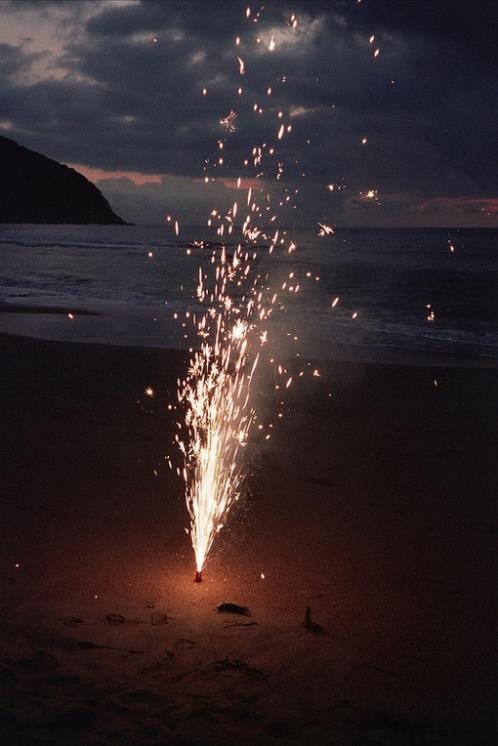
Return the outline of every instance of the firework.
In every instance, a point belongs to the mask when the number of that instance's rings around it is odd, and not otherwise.
[[[327,224],[323,223],[318,223],[319,229],[319,233],[317,234],[321,237],[335,233],[333,227]]]
[[[250,343],[254,326],[253,316],[259,305],[255,296],[256,289],[255,280],[251,276],[251,264],[243,247],[239,245],[232,259],[228,261],[224,249],[215,265],[213,285],[207,288],[205,275],[200,269],[197,291],[198,302],[207,304],[207,308],[196,321],[196,332],[201,341],[199,349],[192,354],[186,379],[180,382],[178,394],[180,403],[185,405],[185,439],[176,438],[184,457],[183,475],[186,486],[186,500],[190,518],[190,533],[196,561],[196,581],[201,582],[203,566],[216,534],[220,531],[231,507],[240,497],[244,475],[243,453],[255,413],[250,403],[251,384],[260,356]],[[239,302],[235,302],[236,290],[245,284],[246,293]]]
[[[195,582],[202,582],[205,563],[216,536],[225,524],[230,510],[242,495],[247,467],[246,449],[252,427],[257,418],[252,398],[252,384],[259,364],[261,347],[272,342],[266,324],[274,309],[285,310],[285,305],[279,301],[280,293],[296,295],[301,287],[299,272],[290,271],[277,294],[269,276],[258,271],[258,261],[265,246],[269,255],[281,251],[289,256],[297,249],[296,243],[279,224],[279,208],[294,208],[298,189],[283,188],[280,183],[284,172],[284,162],[274,160],[283,140],[294,130],[285,120],[284,110],[266,109],[252,102],[252,115],[266,115],[273,119],[273,138],[250,144],[242,159],[243,168],[255,168],[254,177],[247,179],[247,195],[238,194],[232,205],[210,209],[207,225],[216,232],[220,242],[212,252],[209,264],[199,267],[196,294],[197,310],[185,313],[184,330],[189,321],[197,338],[197,346],[191,350],[187,374],[178,383],[179,410],[182,414],[176,439],[184,462],[178,473],[183,477],[190,527],[186,531],[190,534],[196,565]],[[281,399],[296,380],[304,376],[304,370],[293,372],[270,356],[275,386]],[[217,169],[224,165],[225,154],[229,165],[229,137],[217,140],[217,154],[215,159],[205,161],[203,180],[207,185],[215,179],[206,173],[210,163]],[[242,234],[241,241],[228,256],[223,239],[236,228],[236,219]],[[229,134],[236,130],[237,113],[232,109],[218,122]],[[266,441],[270,438],[274,423],[257,421],[256,433]],[[266,190],[263,181],[272,178],[279,185],[280,197]],[[318,223],[319,237],[334,234],[333,225]],[[247,72],[245,61],[237,56],[238,74],[243,77]],[[253,13],[248,7],[245,18],[252,23],[258,22],[260,13]],[[273,35],[264,47],[271,53],[277,48]],[[301,280],[320,281],[319,276],[307,271]],[[274,96],[274,89],[268,80],[263,89],[268,97]],[[191,244],[191,248],[208,249],[209,243],[198,241]],[[167,220],[179,234],[179,223],[168,215]],[[318,379],[322,376],[317,369],[309,368],[309,374]],[[289,24],[294,31],[298,24],[294,13]],[[330,191],[345,187],[331,183],[326,187]],[[239,175],[235,182],[237,190],[244,189]],[[234,89],[239,97],[245,92],[237,83]],[[294,344],[300,339],[296,334],[288,332]],[[334,309],[339,302],[338,296],[330,304]],[[288,76],[282,75],[276,81],[284,83]],[[285,414],[278,410],[276,417],[281,420]],[[236,36],[235,46],[240,47],[240,37]]]
[[[236,128],[237,113],[232,110],[223,118],[219,120],[220,125],[226,129],[226,131],[232,133],[236,131],[237,127]]]

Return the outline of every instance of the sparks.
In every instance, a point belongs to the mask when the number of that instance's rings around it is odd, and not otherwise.
[[[192,310],[173,314],[189,347],[188,370],[178,382],[176,413],[178,429],[175,440],[181,454],[181,465],[174,467],[168,457],[168,466],[184,480],[186,504],[190,519],[188,530],[195,558],[196,580],[200,584],[213,541],[226,524],[231,509],[244,494],[244,482],[248,471],[246,462],[251,433],[261,442],[269,439],[287,413],[284,401],[280,401],[272,422],[263,425],[253,402],[253,383],[264,345],[274,345],[274,333],[270,319],[272,312],[286,311],[280,296],[295,297],[307,283],[317,284],[321,278],[313,272],[290,271],[279,288],[260,267],[261,252],[292,254],[297,248],[292,236],[280,221],[278,206],[296,209],[298,189],[283,187],[277,197],[269,188],[264,197],[265,185],[271,175],[277,181],[283,180],[284,162],[278,162],[280,141],[294,130],[286,121],[287,113],[271,106],[279,89],[277,85],[286,81],[286,76],[269,79],[258,91],[268,105],[262,106],[262,100],[246,100],[247,106],[239,109],[249,111],[252,119],[266,116],[273,121],[272,140],[261,140],[251,144],[238,163],[244,176],[226,179],[226,190],[238,189],[237,198],[207,211],[207,224],[220,237],[214,242],[191,242],[185,250],[189,255],[194,247],[201,249],[205,260],[199,265]],[[321,378],[319,369],[291,370],[271,360],[274,365],[275,389],[283,400],[290,385],[298,386],[304,375]],[[229,137],[217,137],[215,157],[205,159],[201,181],[208,185],[215,181],[208,169],[225,165],[236,168],[230,157]],[[236,131],[237,113],[232,109],[219,120],[219,124],[228,134]],[[260,52],[277,50],[276,37],[262,34],[256,38]],[[232,96],[247,96],[253,87],[241,87],[238,81],[232,87]],[[319,237],[329,236],[334,233],[333,225],[318,223]],[[240,243],[224,244],[224,238],[241,228]],[[246,17],[252,23],[259,22],[260,13],[247,6]],[[238,72],[242,77],[247,73],[245,61],[237,55]],[[179,224],[172,215],[165,219],[179,236]],[[241,37],[234,35],[236,49],[230,54],[242,53]],[[293,13],[287,21],[294,33],[297,27],[297,18]],[[341,182],[325,187],[330,191],[345,189],[345,185]],[[299,343],[294,329],[288,335],[290,344]],[[146,387],[145,396],[154,397],[152,387]],[[340,302],[337,296],[331,303],[332,309]],[[289,112],[289,117],[297,116],[302,110]],[[293,345],[293,355],[301,355]],[[202,95],[207,96],[207,88],[202,88]],[[191,341],[191,333],[196,337],[196,344]]]
[[[319,237],[322,237],[327,235],[334,234],[334,230],[332,226],[326,224],[318,223],[319,229],[319,234],[318,232]]]
[[[195,557],[197,573],[201,573],[216,534],[220,531],[233,504],[238,500],[242,490],[244,475],[243,453],[255,414],[250,404],[251,384],[259,359],[257,348],[263,341],[254,332],[254,314],[261,308],[257,302],[255,282],[251,277],[251,264],[240,244],[232,260],[228,260],[224,248],[214,265],[214,285],[210,287],[205,273],[199,268],[197,295],[199,302],[207,304],[206,310],[196,322],[195,330],[200,340],[200,348],[191,355],[187,377],[179,385],[178,398],[185,411],[183,431],[186,437],[176,439],[184,460],[183,476],[186,486],[186,500],[190,518],[190,534]],[[245,303],[237,304],[232,296],[241,285],[246,286],[247,299]]]
[[[225,128],[227,132],[231,133],[235,132],[237,128],[235,123],[238,116],[236,112],[231,110],[224,118],[220,119],[219,124]]]

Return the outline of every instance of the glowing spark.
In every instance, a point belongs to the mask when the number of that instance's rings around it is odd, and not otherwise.
[[[270,40],[268,48],[270,52],[274,51],[276,46],[273,35]]]
[[[340,299],[339,297],[336,297],[333,301],[331,305],[331,308],[335,308],[338,304]]]
[[[220,125],[224,127],[229,133],[235,132],[237,128],[235,123],[237,118],[237,113],[232,110],[230,110],[229,114],[223,118],[219,121]]]
[[[245,73],[245,64],[243,60],[239,57],[237,57],[237,59],[239,63],[239,71],[240,75],[244,75]]]
[[[374,58],[377,58],[378,57],[380,53],[380,49],[377,48],[374,53]]]
[[[284,134],[285,128],[283,124],[282,124],[279,129],[277,135],[277,139],[280,140],[281,140]]]
[[[154,256],[154,252],[149,250],[147,254],[148,258],[153,258]]]
[[[207,92],[207,88],[204,87],[202,90],[202,95],[205,96],[206,96],[208,91]]]
[[[147,396],[151,398],[155,397],[154,396],[154,391],[151,386],[147,387],[146,387],[144,391]]]
[[[327,235],[334,234],[334,230],[332,226],[326,224],[318,223],[319,229],[319,237],[322,237]]]
[[[366,137],[365,137],[363,138],[362,138],[361,142],[363,145],[367,144],[368,141]]]
[[[74,314],[70,312],[67,315],[68,319],[73,320],[74,318]]]

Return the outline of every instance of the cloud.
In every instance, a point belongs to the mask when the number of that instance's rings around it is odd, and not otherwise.
[[[360,192],[374,186],[383,196],[381,207],[368,211],[368,219],[421,219],[421,212],[410,208],[410,199],[437,205],[436,198],[486,199],[498,189],[498,178],[492,155],[496,150],[495,52],[491,34],[492,4],[483,0],[478,14],[468,3],[425,0],[342,2],[298,0],[291,5],[298,20],[297,29],[291,28],[289,4],[274,0],[267,3],[260,16],[245,17],[246,3],[211,0],[157,2],[146,0],[139,2],[46,2],[0,3],[0,119],[13,139],[63,161],[128,177],[119,187],[114,178],[113,195],[122,200],[152,200],[151,217],[169,197],[167,187],[162,197],[140,179],[164,175],[188,182],[194,198],[184,197],[181,210],[191,209],[200,216],[206,208],[206,192],[191,186],[206,173],[222,185],[240,175],[253,179],[261,169],[268,184],[284,161],[289,188],[300,190],[303,219],[312,212],[331,221],[367,219],[353,201]],[[273,142],[276,154],[253,169],[251,147]],[[238,114],[238,130],[227,137],[218,121],[233,108]],[[278,142],[279,110],[293,130]],[[325,187],[329,182],[341,183],[346,189],[331,194]],[[221,165],[217,140],[226,139]],[[246,73],[241,77],[237,57],[244,59]],[[394,194],[407,196],[390,204]]]
[[[155,224],[165,221],[166,215],[171,215],[174,220],[178,219],[181,224],[196,225],[205,225],[214,204],[225,215],[236,200],[240,204],[244,202],[249,188],[255,193],[262,191],[275,201],[282,197],[282,190],[258,180],[242,180],[239,189],[235,179],[222,179],[206,184],[204,180],[172,174],[162,176],[161,181],[137,183],[135,179],[123,176],[99,178],[96,183],[118,214],[126,214],[129,220],[136,223]]]

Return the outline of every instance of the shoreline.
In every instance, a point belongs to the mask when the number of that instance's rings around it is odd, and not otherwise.
[[[95,305],[91,308],[57,304],[53,305],[0,302],[0,335],[5,335],[65,343],[86,344],[153,350],[175,350],[187,352],[188,348],[177,335],[179,346],[172,343],[170,319],[160,319],[153,315],[165,310],[163,305],[152,306],[104,305]],[[334,344],[312,340],[306,346],[300,358],[327,364],[333,362],[428,367],[498,368],[498,358],[494,356],[466,356],[459,353],[420,351],[395,347]],[[123,335],[122,321],[134,319],[138,324],[123,342],[117,341],[118,334]],[[66,319],[61,319],[69,314],[73,314],[72,329],[68,328]],[[105,325],[100,332],[96,332],[93,320]],[[75,327],[78,317],[82,317],[83,329]],[[137,339],[143,340],[146,335],[146,343],[138,344]],[[168,329],[160,331],[165,323]],[[113,310],[119,310],[119,314],[113,314]],[[4,315],[9,318],[7,322],[3,319]],[[160,344],[163,337],[166,343]],[[291,360],[287,354],[284,359]]]

